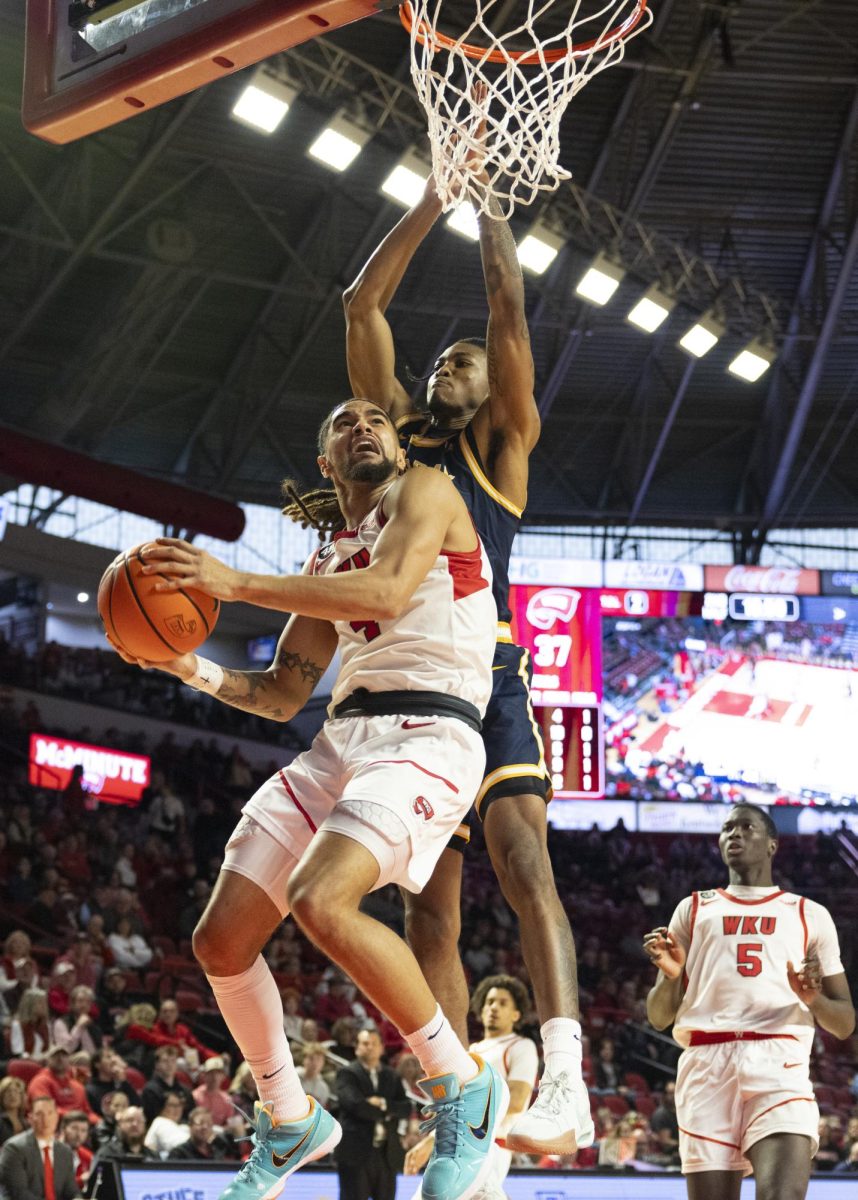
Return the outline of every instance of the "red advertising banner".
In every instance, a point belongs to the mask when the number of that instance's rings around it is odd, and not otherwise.
[[[566,706],[595,703],[602,698],[601,648],[601,618],[598,590],[558,586],[512,585],[510,593],[513,639],[530,651],[533,668],[532,698],[534,704]]]
[[[705,587],[707,591],[766,593],[782,595],[820,595],[820,571],[813,569],[778,566],[766,567],[734,565],[730,566],[705,566]]]
[[[633,589],[601,589],[599,596],[602,615],[606,617],[658,617],[700,615],[703,603],[702,593]]]
[[[77,764],[83,767],[82,785],[84,790],[108,803],[136,805],[149,785],[151,772],[151,761],[149,757],[103,747],[80,743],[46,734],[33,733],[30,737],[29,782],[37,787],[64,790],[72,778],[73,769]]]

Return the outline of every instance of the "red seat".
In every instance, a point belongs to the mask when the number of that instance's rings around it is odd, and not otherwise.
[[[126,1071],[126,1077],[129,1084],[140,1094],[146,1082],[146,1076],[139,1070],[129,1065]]]
[[[176,955],[176,946],[174,941],[171,937],[164,935],[153,935],[150,940],[154,949],[159,951],[166,956]]]
[[[635,1108],[637,1112],[646,1117],[650,1117],[655,1110],[657,1106],[656,1100],[650,1094],[644,1094],[639,1092],[636,1096],[635,1104]]]
[[[202,1003],[202,997],[198,992],[185,989],[177,989],[175,996],[180,1012],[198,1012]]]
[[[7,1074],[19,1078],[26,1084],[42,1069],[42,1065],[34,1061],[27,1059],[13,1059],[8,1062],[7,1069]]]
[[[647,1080],[639,1074],[631,1072],[625,1074],[624,1078],[624,1082],[626,1086],[634,1090],[635,1092],[648,1094],[650,1090]]]
[[[629,1110],[629,1106],[624,1097],[617,1094],[609,1094],[598,1097],[599,1105],[607,1107],[614,1115],[620,1117],[626,1114]]]

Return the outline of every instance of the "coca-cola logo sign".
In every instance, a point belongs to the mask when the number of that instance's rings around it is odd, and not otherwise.
[[[705,571],[705,587],[707,591],[761,593],[784,595],[818,595],[820,590],[819,571],[811,569],[785,566],[760,567],[743,565],[727,566],[706,566]]]

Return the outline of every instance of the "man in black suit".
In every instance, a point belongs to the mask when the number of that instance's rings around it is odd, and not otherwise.
[[[340,1186],[340,1200],[394,1200],[397,1173],[401,1170],[404,1157],[398,1130],[399,1122],[408,1117],[411,1109],[400,1078],[395,1071],[381,1063],[382,1043],[377,1030],[363,1030],[358,1035],[355,1050],[356,1060],[339,1070],[336,1080],[336,1089],[339,1105],[338,1115],[343,1131],[336,1155]]]
[[[55,1137],[59,1121],[59,1115],[54,1098],[42,1096],[34,1098],[30,1116],[31,1130],[8,1139],[0,1151],[0,1195],[9,1200],[80,1200],[81,1193],[75,1180],[73,1155],[71,1149]]]

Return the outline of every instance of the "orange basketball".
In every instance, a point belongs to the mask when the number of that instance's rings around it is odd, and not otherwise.
[[[214,628],[219,614],[220,602],[194,589],[184,588],[174,592],[155,592],[154,583],[169,577],[161,574],[147,576],[140,573],[144,562],[140,554],[145,544],[120,554],[104,572],[98,588],[98,609],[108,635],[132,656],[154,662],[164,662],[196,649],[206,640]]]

